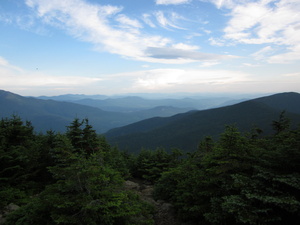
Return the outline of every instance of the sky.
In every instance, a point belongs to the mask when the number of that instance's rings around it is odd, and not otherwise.
[[[29,96],[72,94],[101,94],[110,95],[132,93],[259,93],[300,92],[300,0],[118,0],[0,0],[0,89]]]

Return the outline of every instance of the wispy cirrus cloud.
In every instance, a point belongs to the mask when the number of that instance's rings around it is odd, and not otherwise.
[[[186,29],[182,27],[176,25],[176,21],[182,18],[176,13],[172,12],[170,17],[169,18],[165,16],[165,15],[162,11],[158,11],[154,13],[154,14],[159,25],[164,28],[169,29],[175,28],[176,29]]]
[[[265,59],[274,52],[274,50],[271,46],[267,46],[263,48],[256,52],[251,55],[252,56],[257,60],[263,60]]]
[[[199,53],[204,57],[190,57],[191,54],[176,48],[176,42],[169,38],[158,35],[150,35],[143,32],[143,26],[141,22],[122,13],[123,8],[120,6],[93,4],[83,0],[54,0],[50,1],[44,0],[26,0],[26,4],[34,10],[38,19],[42,19],[44,23],[57,27],[66,31],[74,37],[82,41],[89,42],[95,45],[95,49],[111,53],[120,55],[127,58],[149,62],[168,63],[185,63],[197,60],[210,60],[211,55],[207,54],[208,58],[205,59],[205,54]],[[173,11],[167,16],[161,11],[157,11],[152,14],[156,20],[157,24],[167,29],[184,29],[176,24],[177,20],[184,19]],[[178,55],[175,57],[170,57],[170,54],[164,55],[167,57],[157,57],[157,54],[153,54],[153,49],[159,50],[172,51],[171,55]],[[144,14],[143,21],[151,27],[157,26],[152,21],[149,14]],[[225,59],[228,56],[220,56]]]
[[[211,39],[211,43],[217,45],[223,45],[229,41],[245,44],[267,44],[272,45],[285,46],[287,52],[283,53],[279,53],[273,52],[273,55],[269,55],[269,63],[286,63],[300,60],[300,1],[296,0],[263,0],[251,1],[247,0],[243,1],[233,0],[225,0],[221,1],[217,0],[209,0],[219,8],[223,7],[229,9],[230,11],[228,15],[230,18],[224,30],[223,38],[218,40],[214,39]]]
[[[154,22],[153,22],[151,18],[153,16],[147,13],[144,13],[142,16],[142,18],[145,24],[146,24],[152,28],[155,28],[156,26]]]
[[[4,76],[4,74],[10,73],[10,71],[20,72],[24,71],[22,69],[9,63],[9,61],[4,58],[0,56],[0,71],[3,76]]]
[[[128,27],[141,28],[142,28],[142,24],[137,20],[136,19],[132,19],[123,14],[119,14],[116,18],[117,21],[124,26],[126,27],[130,26]]]

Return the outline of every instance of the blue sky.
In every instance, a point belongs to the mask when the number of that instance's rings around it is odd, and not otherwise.
[[[9,91],[24,95],[57,95],[70,93],[79,94],[105,94],[109,95],[125,93],[162,93],[185,92],[210,93],[272,93],[290,91],[300,92],[300,0],[125,0],[0,0],[0,88]]]

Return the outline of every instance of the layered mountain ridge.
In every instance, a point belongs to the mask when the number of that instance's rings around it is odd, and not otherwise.
[[[131,151],[136,152],[143,148],[154,148],[161,147],[169,149],[174,148],[179,148],[188,151],[194,151],[197,147],[200,141],[206,136],[211,136],[217,139],[219,134],[223,132],[225,125],[235,125],[242,131],[248,131],[257,127],[261,129],[266,136],[272,132],[272,121],[277,120],[282,111],[286,111],[286,116],[291,119],[294,126],[300,123],[300,93],[289,92],[291,93],[282,93],[250,100],[230,106],[223,107],[199,111],[194,111],[173,116],[166,118],[152,118],[125,126],[121,128],[116,128],[111,130],[105,134],[111,144],[117,145],[121,148]]]

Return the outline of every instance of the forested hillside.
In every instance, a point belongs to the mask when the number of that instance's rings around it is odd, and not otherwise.
[[[163,147],[169,150],[173,148],[179,148],[187,152],[191,151],[197,147],[199,140],[207,136],[218,138],[220,133],[223,131],[224,125],[234,125],[238,127],[240,131],[246,132],[258,127],[262,130],[264,135],[269,135],[273,133],[271,124],[282,111],[286,111],[286,115],[296,124],[300,123],[300,93],[282,93],[261,98],[251,100],[229,106],[206,110],[190,112],[181,114],[166,118],[152,118],[122,127],[113,129],[106,133],[105,135],[110,143],[118,145],[121,149],[128,149],[129,151],[138,152],[142,147],[147,148]]]
[[[63,132],[65,128],[75,117],[82,118],[88,118],[92,122],[97,133],[102,133],[116,127],[122,126],[155,116],[170,116],[179,113],[185,112],[190,109],[182,108],[167,107],[165,106],[153,108],[146,110],[135,111],[130,113],[105,111],[98,108],[94,107],[67,102],[50,100],[43,100],[30,97],[25,97],[6,91],[0,90],[0,117],[8,117],[14,114],[22,117],[22,119],[31,121],[37,131],[45,132],[50,129]]]
[[[134,155],[110,146],[103,136],[98,136],[88,120],[74,119],[63,134],[50,131],[44,134],[37,134],[29,121],[25,123],[18,117],[3,118],[0,122],[0,223],[6,225],[65,225],[69,224],[134,225],[153,224],[174,225],[173,221],[159,221],[157,216],[156,200],[167,202],[175,210],[176,220],[189,225],[215,224],[234,225],[245,224],[280,225],[284,224],[295,225],[299,223],[300,214],[300,127],[293,124],[283,111],[270,123],[274,134],[263,136],[259,127],[243,135],[234,125],[224,127],[219,139],[215,140],[210,137],[203,138],[195,149],[186,154],[179,149],[174,149],[169,153],[160,148],[143,150]],[[124,186],[124,180],[137,180],[141,182],[154,185],[153,202],[146,202],[135,191],[127,190]],[[14,210],[9,210],[13,204]]]

